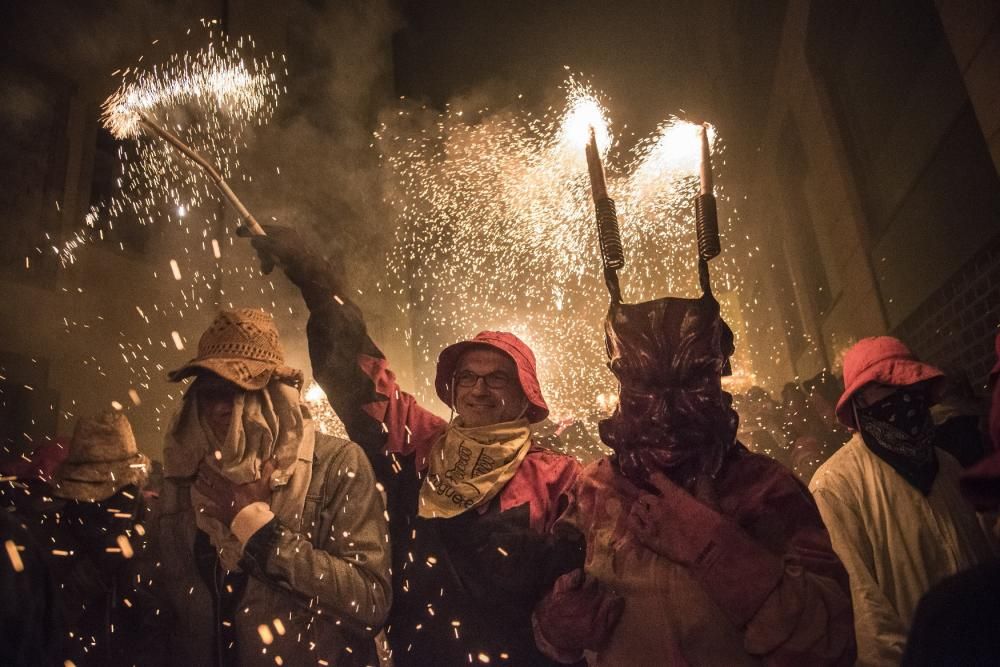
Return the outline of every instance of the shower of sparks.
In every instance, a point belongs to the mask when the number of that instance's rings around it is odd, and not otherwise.
[[[135,139],[143,132],[142,121],[144,116],[166,123],[177,109],[195,105],[245,121],[253,119],[260,109],[268,107],[275,78],[254,59],[248,65],[236,51],[217,51],[213,45],[195,54],[172,58],[163,72],[132,70],[133,77],[103,103],[102,123],[117,139]]]
[[[333,410],[329,403],[325,393],[317,382],[312,381],[303,393],[302,399],[318,429],[322,433],[347,439],[346,427]]]
[[[555,424],[550,428],[572,442],[567,449],[586,460],[598,449],[594,421],[612,409],[616,386],[606,368],[601,324],[609,299],[600,276],[600,260],[583,143],[593,126],[607,171],[609,193],[617,203],[628,262],[621,281],[626,301],[697,293],[693,199],[697,190],[698,126],[671,117],[650,136],[623,148],[607,100],[589,85],[569,80],[563,101],[539,117],[523,110],[469,112],[454,108],[425,124],[426,114],[395,108],[393,124],[380,126],[377,145],[391,174],[386,195],[398,223],[395,246],[388,257],[389,277],[379,288],[399,297],[403,336],[417,347],[417,386],[409,387],[433,408],[438,400],[426,390],[437,354],[443,345],[487,329],[511,330],[532,346]],[[233,241],[211,185],[195,167],[156,137],[142,135],[118,148],[121,167],[115,196],[86,215],[87,227],[62,247],[46,246],[71,263],[74,249],[97,238],[117,243],[126,230],[149,227],[154,233],[184,238],[184,252],[148,265],[149,273],[170,287],[137,303],[131,316],[140,318],[102,351],[82,363],[103,378],[112,363],[125,363],[130,380],[126,388],[144,395],[126,409],[149,413],[160,428],[165,427],[184,389],[163,383],[165,372],[180,365],[218,307],[258,306],[272,313],[297,315],[303,306],[280,301],[272,279],[261,280],[256,264],[234,262]],[[215,109],[211,90],[180,108],[152,107],[143,110],[218,165],[225,177],[252,187],[252,178],[240,170],[239,151],[253,126],[265,123],[273,111],[280,86],[271,75],[265,102]],[[719,191],[724,253],[712,263],[713,283],[725,310],[731,307],[724,295],[735,284],[737,256],[725,199]],[[344,436],[344,427],[316,385],[302,398],[323,432]],[[228,63],[254,42],[222,40],[203,52]],[[171,66],[153,71],[164,81],[190,69],[197,56],[171,57]],[[61,327],[74,335],[103,326],[101,316],[87,323],[60,317]],[[264,72],[281,65],[273,57],[256,62],[243,55],[247,72]],[[724,168],[723,145],[711,132],[715,171]],[[72,420],[74,400],[61,416]]]
[[[666,296],[698,295],[693,201],[697,193],[701,125],[670,117],[653,134],[626,150],[615,136],[607,103],[598,91],[572,77],[565,85],[566,103],[539,118],[518,110],[495,113],[451,108],[421,126],[427,112],[403,112],[381,126],[375,135],[393,187],[387,196],[398,217],[396,244],[389,261],[391,276],[381,288],[403,297],[401,308],[414,327],[406,331],[424,359],[423,380],[428,380],[436,354],[443,345],[486,329],[510,330],[530,344],[538,360],[540,380],[554,420],[575,419],[591,423],[608,409],[608,396],[615,393],[614,379],[607,370],[601,324],[609,302],[603,281],[584,147],[593,126],[606,168],[609,194],[617,204],[627,263],[620,276],[626,301],[634,302]],[[722,295],[736,284],[737,251],[727,242],[724,254],[712,263],[713,286]],[[708,130],[717,173],[724,164],[723,147],[714,128]],[[720,224],[725,242],[732,240],[731,221],[723,214]],[[726,199],[717,191],[724,212]]]
[[[277,74],[278,60],[273,53],[259,59],[252,56],[255,46],[251,37],[232,38],[210,32],[210,45],[198,51],[171,55],[163,65],[147,69],[132,66],[121,73],[122,85],[103,104],[102,124],[117,140],[131,140],[119,147],[118,155],[121,165],[117,191],[109,201],[93,207],[85,218],[86,225],[61,246],[51,248],[65,265],[74,261],[77,249],[94,240],[104,240],[119,223],[146,226],[161,220],[187,222],[202,203],[215,200],[215,191],[204,174],[186,158],[142,126],[142,117],[169,131],[213,162],[227,180],[240,170],[239,151],[254,127],[263,126],[272,116],[283,87]]]
[[[78,231],[58,242],[48,238],[35,252],[56,254],[64,266],[76,263],[78,250],[98,242],[129,253],[168,239],[174,247],[181,240],[183,253],[140,267],[163,287],[141,294],[133,309],[140,322],[124,323],[112,342],[102,337],[93,354],[81,362],[100,381],[119,375],[109,367],[123,363],[129,379],[115,399],[132,417],[144,412],[160,428],[166,426],[184,387],[164,386],[164,374],[188,358],[184,341],[196,341],[205,325],[218,308],[258,305],[273,313],[295,311],[286,304],[276,304],[273,281],[260,281],[256,264],[248,254],[240,265],[232,255],[223,263],[224,246],[233,246],[229,212],[221,206],[217,190],[203,171],[151,132],[133,132],[140,112],[212,161],[235,189],[250,188],[254,179],[241,167],[241,152],[252,144],[255,132],[272,118],[287,72],[284,56],[258,54],[253,38],[220,35],[217,20],[205,19],[202,30],[188,31],[195,48],[170,56],[154,67],[143,69],[150,57],[140,58],[137,65],[113,72],[121,87],[105,104],[103,119],[114,135],[132,137],[119,143],[114,188],[109,198],[91,207]],[[58,316],[59,328],[69,335],[94,335],[118,318],[98,314],[86,321]],[[78,416],[76,399],[60,410],[60,419],[73,420]],[[82,287],[62,290],[83,293]]]
[[[595,130],[598,149],[602,156],[606,154],[612,143],[607,110],[590,88],[571,79],[567,84],[567,108],[559,124],[558,140],[561,145],[570,152],[571,160],[578,160],[588,141],[591,127]]]

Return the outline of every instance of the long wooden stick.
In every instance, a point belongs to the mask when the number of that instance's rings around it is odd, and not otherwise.
[[[173,146],[185,156],[203,169],[240,216],[244,219],[246,225],[253,235],[267,235],[253,216],[227,184],[220,173],[213,164],[171,132],[155,123],[146,114],[140,114],[140,120],[143,126]]]

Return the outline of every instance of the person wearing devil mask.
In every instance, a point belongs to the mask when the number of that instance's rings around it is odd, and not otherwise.
[[[392,547],[393,605],[385,631],[395,666],[490,664],[529,666],[554,664],[536,648],[531,625],[531,611],[558,576],[583,564],[583,538],[573,530],[555,534],[552,529],[580,467],[574,458],[540,447],[532,428],[549,414],[537,379],[535,357],[528,346],[511,333],[487,331],[443,349],[437,361],[435,388],[439,399],[453,411],[448,422],[430,412],[399,387],[385,357],[367,333],[361,310],[346,297],[341,265],[312,254],[293,230],[265,225],[266,235],[251,238],[266,274],[277,264],[300,290],[310,311],[307,333],[314,375],[353,440],[363,447],[386,494]]]
[[[562,576],[534,614],[535,637],[548,654],[567,663],[585,654],[592,665],[647,665],[852,664],[855,652],[848,579],[810,495],[790,471],[769,457],[751,453],[736,440],[738,417],[720,383],[733,350],[733,337],[704,281],[701,299],[665,298],[635,305],[613,302],[605,324],[610,369],[620,382],[620,401],[613,415],[600,424],[601,439],[615,452],[583,470],[560,523],[581,530],[588,540],[585,568]]]
[[[818,469],[810,485],[838,554],[850,573],[860,665],[898,664],[903,655],[907,634],[921,596],[936,582],[993,557],[994,544],[969,503],[961,496],[959,481],[962,469],[955,457],[933,446],[935,433],[930,408],[944,373],[918,360],[902,342],[895,338],[883,336],[863,339],[848,351],[844,360],[845,389],[835,409],[839,421],[855,432],[851,440]]]

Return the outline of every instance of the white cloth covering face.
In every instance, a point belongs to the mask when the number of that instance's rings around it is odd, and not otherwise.
[[[235,397],[231,421],[225,440],[220,442],[198,411],[197,385],[192,385],[169,430],[164,453],[164,474],[169,477],[189,478],[196,475],[198,467],[203,461],[235,484],[243,484],[260,479],[262,464],[272,458],[277,466],[269,479],[272,492],[287,485],[302,450],[312,451],[314,433],[300,406],[298,389],[279,381],[272,381],[264,390],[240,393]],[[196,521],[199,528],[208,534],[228,569],[236,569],[243,545],[228,526],[202,512],[196,512]],[[191,499],[194,507],[204,506],[209,501],[191,486]],[[300,517],[304,504],[304,497],[297,502],[298,507],[287,508],[294,514]]]

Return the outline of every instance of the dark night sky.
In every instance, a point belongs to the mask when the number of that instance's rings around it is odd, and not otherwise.
[[[396,93],[428,102],[439,109],[448,101],[471,110],[502,107],[513,102],[538,112],[564,103],[559,86],[570,72],[581,74],[604,95],[617,136],[627,150],[671,115],[694,121],[708,120],[717,126],[726,144],[728,169],[722,174],[733,194],[750,186],[742,178],[750,174],[762,137],[764,117],[772,94],[774,67],[788,2],[783,0],[749,3],[704,0],[603,2],[595,0],[512,0],[501,2],[478,0],[400,0],[403,26],[393,38],[393,63]]]
[[[543,108],[567,74],[563,66],[585,75],[612,100],[612,114],[617,125],[628,124],[641,136],[667,115],[685,110],[693,114],[706,114],[709,82],[698,77],[702,48],[697,39],[700,2],[667,3],[650,0],[622,3],[561,0],[544,1],[472,2],[457,0],[433,0],[404,3],[405,28],[397,34],[394,44],[394,62],[397,93],[425,99],[439,107],[452,98],[470,97],[477,104],[485,90],[508,100],[523,92],[528,103]]]

